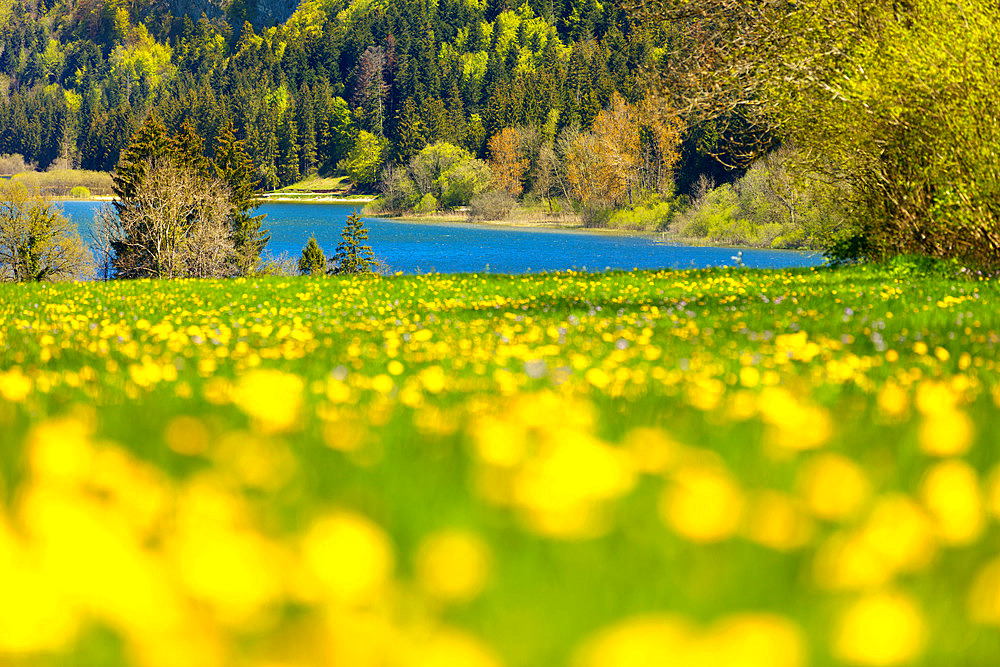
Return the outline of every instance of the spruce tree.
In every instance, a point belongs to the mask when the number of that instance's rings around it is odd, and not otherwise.
[[[270,238],[268,231],[262,228],[262,222],[266,215],[250,215],[258,205],[256,198],[258,191],[252,163],[244,148],[244,142],[236,138],[232,122],[229,121],[218,138],[213,164],[216,176],[228,185],[234,212],[230,233],[239,258],[239,272],[244,275],[252,271]]]
[[[173,144],[164,125],[157,115],[149,114],[144,123],[134,135],[128,147],[121,155],[112,175],[112,188],[114,195],[114,205],[120,215],[124,210],[125,203],[135,198],[145,178],[147,169],[164,160],[173,159]]]
[[[374,255],[371,247],[363,244],[368,240],[368,232],[359,215],[355,212],[348,217],[342,233],[342,242],[338,245],[335,256],[331,260],[331,274],[355,274],[372,273],[376,265]]]
[[[320,275],[324,272],[327,261],[322,249],[319,245],[314,236],[309,239],[304,249],[298,263],[299,270],[302,275],[308,275],[315,276]]]

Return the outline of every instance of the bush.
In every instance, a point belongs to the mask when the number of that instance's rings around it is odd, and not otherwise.
[[[606,223],[608,228],[620,230],[641,231],[651,231],[665,229],[670,225],[674,215],[674,204],[669,202],[654,201],[646,205],[638,206],[630,210],[622,210],[613,212]]]
[[[70,191],[70,196],[76,199],[88,199],[91,195],[89,189],[84,186],[75,186]]]
[[[437,210],[438,206],[438,202],[432,194],[428,193],[423,196],[415,208],[415,212],[422,214],[431,213]]]
[[[370,185],[376,182],[388,144],[387,140],[375,136],[365,131],[360,131],[346,159],[340,161],[337,165],[338,169],[343,169],[354,183],[360,185]]]
[[[829,245],[844,221],[843,210],[847,194],[843,188],[801,168],[798,155],[792,149],[784,147],[755,162],[744,175],[733,183],[715,187],[711,181],[703,178],[697,185],[691,205],[678,217],[672,228],[681,236],[699,239],[714,243],[763,247],[787,248],[820,247]]]
[[[606,226],[614,211],[612,204],[599,201],[593,201],[582,205],[579,213],[582,225],[589,228],[598,228]]]
[[[516,200],[509,194],[503,191],[490,190],[472,197],[469,209],[469,218],[473,221],[500,221],[507,220],[516,204]]]

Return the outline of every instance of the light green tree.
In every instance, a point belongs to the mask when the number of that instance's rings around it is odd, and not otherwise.
[[[377,181],[380,170],[388,144],[387,140],[362,130],[358,134],[347,158],[338,163],[338,169],[344,170],[355,184],[366,186],[373,184]]]
[[[20,183],[12,181],[0,182],[0,280],[17,282],[48,281],[89,277],[93,267],[92,257],[71,222],[44,197],[32,194]]]

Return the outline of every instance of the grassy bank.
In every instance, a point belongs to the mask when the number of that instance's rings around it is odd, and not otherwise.
[[[994,282],[955,282],[856,267],[850,270],[649,272],[585,274],[151,282],[0,286],[0,661],[54,664],[286,664],[627,667],[657,665],[991,664],[999,652],[1000,455],[994,443],[1000,428],[1000,290]]]

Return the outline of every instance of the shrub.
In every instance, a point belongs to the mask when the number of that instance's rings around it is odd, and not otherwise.
[[[432,194],[426,193],[420,200],[420,201],[415,208],[415,212],[423,214],[427,213],[431,213],[437,210],[438,206],[438,202]]]
[[[491,190],[472,197],[469,210],[469,219],[475,221],[500,221],[508,219],[517,202],[508,192]]]
[[[670,202],[654,201],[646,205],[638,206],[631,210],[627,209],[613,212],[606,223],[607,227],[620,230],[649,231],[665,229],[670,225],[674,214],[674,205]]]
[[[70,196],[76,199],[86,199],[90,197],[90,193],[89,189],[84,186],[75,186],[70,191]]]

